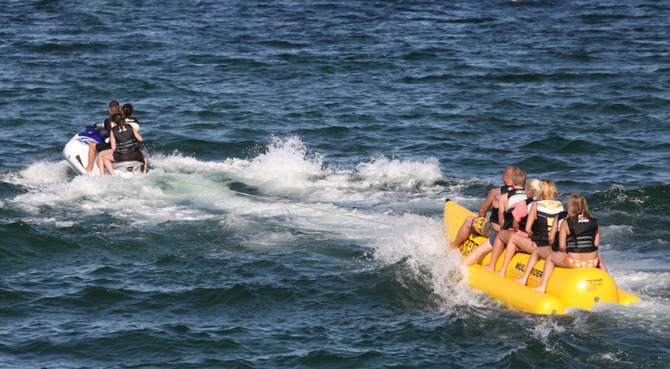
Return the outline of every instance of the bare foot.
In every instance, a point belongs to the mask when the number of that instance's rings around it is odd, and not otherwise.
[[[541,286],[536,286],[538,287],[535,287],[532,289],[540,292],[545,293],[546,288],[541,288]]]
[[[87,166],[85,169],[88,173],[92,173],[92,168],[89,169]]]
[[[502,276],[500,277],[505,277],[505,269],[504,271],[501,267],[501,270],[494,272],[496,274]]]
[[[490,263],[488,264],[483,266],[483,268],[488,270],[492,272],[495,272],[495,265],[494,265]]]
[[[457,283],[461,281],[464,277],[464,275],[459,271],[451,275],[451,280],[453,283]]]
[[[514,279],[514,281],[523,285],[526,285],[527,281],[528,280],[524,280],[523,276],[522,278],[516,279]]]

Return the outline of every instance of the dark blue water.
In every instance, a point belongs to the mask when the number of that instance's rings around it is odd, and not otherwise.
[[[479,367],[486,368],[666,368],[670,359],[670,215],[670,134],[666,124],[670,119],[670,5],[663,1],[327,1],[45,1],[0,2],[4,21],[0,23],[0,108],[3,113],[0,140],[0,366],[10,368],[266,368],[270,367],[389,368]],[[446,197],[475,210],[509,164],[522,167],[532,177],[556,181],[562,201],[573,191],[584,194],[601,225],[601,253],[619,286],[640,296],[643,301],[630,307],[605,305],[559,317],[544,317],[513,312],[451,277],[459,272],[459,257],[447,252],[441,212]],[[81,127],[105,119],[109,100],[134,104],[152,169],[148,176],[101,178],[76,176],[62,156],[62,147]]]

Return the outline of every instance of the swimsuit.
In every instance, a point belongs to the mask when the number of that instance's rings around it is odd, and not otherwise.
[[[490,220],[484,217],[478,217],[472,220],[471,231],[476,234],[480,235],[487,238],[491,237],[495,232],[491,224]]]
[[[591,268],[597,268],[600,262],[600,255],[595,258],[590,260],[577,260],[573,259],[568,255],[566,255],[563,259],[564,262],[568,262],[573,268],[584,268],[588,267]]]

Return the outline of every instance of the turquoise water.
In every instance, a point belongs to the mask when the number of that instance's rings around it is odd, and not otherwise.
[[[99,0],[7,2],[0,4],[5,20],[1,25],[0,107],[4,114],[0,147],[0,364],[8,368],[265,368],[269,367],[398,368],[476,367],[491,368],[665,368],[670,357],[670,259],[667,252],[670,241],[670,143],[669,5],[661,1],[545,1],[449,2],[435,1],[193,2]],[[507,164],[523,167],[531,177],[556,181],[562,201],[573,191],[584,194],[601,225],[603,257],[619,286],[640,296],[643,302],[628,307],[606,305],[554,318],[514,312],[451,277],[459,273],[459,256],[447,252],[441,214],[446,197],[476,210]],[[134,104],[152,169],[147,176],[103,178],[76,176],[60,154],[65,143],[84,126],[104,119],[111,99]]]

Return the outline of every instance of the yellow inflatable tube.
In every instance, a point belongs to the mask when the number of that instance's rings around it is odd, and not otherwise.
[[[619,289],[610,275],[599,269],[593,268],[582,268],[576,269],[556,268],[547,284],[547,293],[542,293],[529,288],[539,285],[542,275],[544,260],[539,261],[531,273],[527,286],[522,285],[512,280],[522,276],[529,258],[528,254],[516,253],[509,265],[504,278],[483,268],[478,263],[469,267],[468,282],[473,288],[487,292],[492,297],[513,309],[540,314],[562,314],[565,308],[577,307],[589,310],[597,303],[618,303],[626,305],[639,301],[639,297]],[[460,227],[467,216],[477,216],[474,213],[447,199],[444,210],[444,224],[445,230],[450,240],[454,239]],[[487,239],[480,237],[472,236],[458,248],[464,256],[468,254]],[[499,260],[495,270],[500,269],[504,255]],[[480,262],[487,264],[490,257],[490,253]]]

